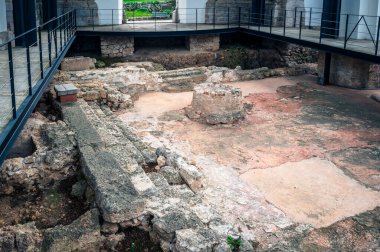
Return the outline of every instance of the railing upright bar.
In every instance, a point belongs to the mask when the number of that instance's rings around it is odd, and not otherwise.
[[[321,16],[321,22],[319,36],[319,44],[323,43],[322,42],[322,37],[323,23],[323,18],[324,16],[322,11]]]
[[[228,18],[227,16],[228,21],[227,19],[228,24],[228,28],[230,28],[230,9],[228,6],[227,10],[227,14]]]
[[[349,20],[349,14],[346,15],[345,31],[344,45],[344,49],[346,49],[347,45],[348,28]]]
[[[40,63],[41,79],[45,78],[44,77],[43,64],[43,57],[42,44],[41,27],[38,27],[38,31],[39,47],[39,53]]]
[[[48,50],[49,66],[53,65],[52,64],[51,51],[51,33],[50,28],[51,30],[51,24],[48,24],[47,29],[48,27]]]
[[[62,47],[62,17],[61,17],[57,20],[59,21],[60,35],[60,50],[61,52],[63,48]]]
[[[93,14],[94,10],[95,9],[91,9],[91,19],[93,30],[94,31],[95,27],[94,16],[94,12]]]
[[[55,51],[55,58],[58,58],[58,51],[57,36],[57,31],[58,27],[57,26],[58,22],[56,21],[54,21],[55,25],[54,33],[54,37]]]
[[[310,8],[310,12],[309,21],[309,29],[311,29],[312,13],[313,8]]]
[[[216,21],[216,9],[214,6],[213,11],[213,28],[215,31]]]
[[[32,90],[31,71],[30,54],[30,48],[28,45],[26,48],[27,64],[28,81],[29,95],[30,97],[32,94]]]
[[[270,34],[272,34],[273,19],[273,9],[271,9],[270,16]]]
[[[286,23],[287,19],[286,21],[287,12],[288,11],[284,10],[284,19],[283,26],[284,24],[283,29],[283,36],[285,36],[286,32]]]
[[[241,25],[241,7],[239,7],[238,10],[238,26],[240,29]]]
[[[12,45],[12,41],[9,41],[8,44],[8,50],[9,68],[9,74],[11,89],[11,93],[12,111],[13,119],[16,119],[17,114],[16,101],[15,87],[14,74],[13,64]]]
[[[112,8],[112,32],[114,29],[114,11]]]
[[[303,11],[301,11],[300,14],[299,29],[299,38],[301,41],[302,33],[302,23],[303,15]]]
[[[196,26],[196,30],[198,30],[198,8],[196,8],[196,16],[195,14],[196,18],[196,23],[195,21]]]
[[[375,56],[379,55],[378,54],[379,43],[380,29],[380,17],[378,17],[377,33],[376,43],[375,50]]]

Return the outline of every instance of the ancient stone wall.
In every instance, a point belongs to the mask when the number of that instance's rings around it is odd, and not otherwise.
[[[380,86],[378,79],[378,74],[375,67],[371,67],[371,78],[370,75],[370,64],[369,62],[341,55],[332,54],[331,62],[330,77],[330,83],[336,85],[345,87],[358,89],[379,88]],[[319,77],[323,78],[324,71],[324,67],[325,53],[320,53],[318,65],[318,69]]]
[[[92,25],[93,21],[95,25],[99,23],[98,8],[97,4],[96,4],[95,0],[59,0],[57,1],[58,9],[58,15],[61,15],[66,12],[73,9],[76,9],[77,13],[77,25],[80,26]]]
[[[218,35],[199,35],[195,36],[191,36],[187,37],[186,44],[187,49],[191,51],[209,51],[214,52],[219,50],[220,46],[220,36]]]
[[[103,57],[111,58],[114,57],[123,57],[131,55],[134,53],[134,37],[112,37],[106,36],[108,37],[101,37],[101,53]]]

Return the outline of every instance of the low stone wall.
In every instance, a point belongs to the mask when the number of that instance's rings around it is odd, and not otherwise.
[[[186,44],[187,49],[191,51],[206,51],[215,52],[219,50],[220,46],[220,36],[218,35],[198,35],[194,36],[191,36],[187,37]]]
[[[123,57],[131,55],[134,53],[134,37],[114,37],[104,36],[102,37],[101,38],[101,52],[102,56],[107,58],[118,57]]]

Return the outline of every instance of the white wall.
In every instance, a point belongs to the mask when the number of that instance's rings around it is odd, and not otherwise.
[[[7,26],[6,11],[6,7],[5,0],[0,0],[0,32],[7,31]]]
[[[96,3],[98,7],[99,23],[99,25],[101,25],[122,24],[123,16],[122,7],[123,9],[123,0],[96,0]],[[113,14],[113,21],[112,18],[112,12]]]
[[[368,25],[370,33],[365,25],[364,20],[361,20],[357,28],[355,29],[350,38],[355,39],[371,39],[370,32],[374,39],[376,39],[377,25],[377,18],[374,16],[379,16],[379,9],[380,7],[379,0],[343,0],[342,2],[340,30],[340,37],[345,38],[345,29],[347,17],[347,13],[349,15],[348,24],[348,28],[347,35],[350,35],[359,19],[363,15]]]
[[[305,0],[304,3],[306,13],[305,14],[305,26],[309,26],[310,23],[310,25],[315,27],[320,26],[321,22],[321,16],[323,5],[323,0]]]
[[[197,22],[200,23],[204,23],[206,14],[205,12],[206,4],[207,0],[178,0],[178,5],[177,5],[179,17],[179,22],[182,23],[195,23],[196,21],[196,12],[198,17]]]

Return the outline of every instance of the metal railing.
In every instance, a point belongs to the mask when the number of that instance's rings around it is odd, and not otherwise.
[[[15,140],[15,136],[25,122],[24,117],[33,110],[36,103],[46,88],[48,81],[57,68],[63,55],[68,49],[74,38],[76,33],[76,17],[75,10],[63,14],[44,23],[0,45],[0,148],[0,165],[2,162],[5,154],[10,147],[10,143]]]
[[[296,8],[292,10],[268,9],[261,13],[252,12],[250,8],[235,7],[219,7],[217,8],[177,8],[172,14],[172,19],[163,19],[153,16],[146,20],[142,20],[136,17],[134,12],[128,12],[124,9],[81,9],[76,12],[80,14],[81,21],[77,24],[81,26],[80,30],[105,31],[146,32],[168,32],[173,31],[210,30],[236,28],[242,28],[317,43],[377,56],[378,55],[379,39],[380,17],[363,15],[326,13],[316,8]]]

